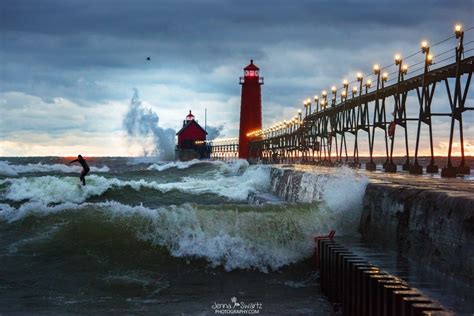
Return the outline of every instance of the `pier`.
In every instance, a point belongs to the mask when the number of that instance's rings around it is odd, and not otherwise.
[[[412,174],[433,173],[441,172],[441,177],[453,177],[471,172],[466,162],[465,151],[465,128],[463,120],[467,113],[474,110],[474,106],[466,104],[474,68],[474,40],[465,41],[465,33],[471,35],[473,28],[464,31],[460,26],[456,26],[453,35],[430,46],[427,41],[422,41],[420,50],[404,58],[397,53],[393,63],[384,67],[373,65],[372,74],[357,73],[355,81],[343,80],[343,87],[332,86],[329,93],[325,90],[311,98],[304,100],[304,114],[300,109],[295,117],[280,122],[266,128],[253,130],[246,134],[249,144],[248,158],[252,161],[262,163],[288,163],[330,165],[347,165],[359,169],[364,163],[366,170],[376,170],[375,152],[383,153],[383,170],[390,173],[397,172],[395,151],[403,152],[404,160],[400,168]],[[435,117],[448,121],[450,128],[442,133],[448,145],[445,153],[435,152],[433,142],[433,123]],[[215,144],[210,143],[211,150],[219,153],[219,157],[236,156],[242,135],[239,140],[235,139],[233,143],[220,144],[218,139]],[[429,161],[424,170],[420,162],[420,150],[424,143],[429,149]],[[435,98],[443,98],[445,107],[443,111],[432,111],[432,103]],[[453,162],[453,148],[455,141],[460,149],[455,153],[461,157],[457,166]],[[455,42],[454,46],[440,52],[435,52],[438,45]],[[436,155],[448,157],[441,169],[436,162]],[[411,107],[417,108],[418,115],[408,115]],[[367,155],[366,161],[362,160],[362,151]]]
[[[264,83],[252,61],[245,69],[245,77],[239,79],[242,85],[241,126],[239,138],[219,139],[207,143],[212,159],[229,160],[239,157],[247,159],[251,163],[272,165],[272,194],[291,202],[317,202],[324,189],[307,187],[307,183],[318,183],[334,176],[342,168],[352,168],[357,175],[370,179],[364,194],[359,229],[361,240],[368,249],[384,249],[394,254],[377,266],[377,257],[365,256],[357,251],[359,245],[337,237],[315,239],[315,266],[319,267],[322,291],[343,315],[451,315],[452,311],[422,290],[425,283],[401,278],[399,274],[405,273],[395,258],[402,256],[444,276],[449,284],[451,278],[465,281],[468,287],[474,284],[473,274],[474,200],[474,182],[470,176],[471,157],[466,155],[466,144],[471,136],[465,123],[466,116],[473,113],[474,105],[468,103],[474,63],[474,27],[463,30],[460,25],[455,25],[453,34],[431,45],[426,41],[422,41],[419,50],[404,57],[396,53],[392,64],[383,67],[375,63],[370,72],[357,73],[354,81],[344,80],[341,87],[334,86],[304,100],[302,109],[293,117],[262,129],[260,120],[248,122],[251,105],[255,104],[256,117],[261,117],[260,86]],[[434,146],[435,129],[437,139],[442,138],[447,145],[441,150]],[[441,122],[450,128],[436,131],[436,125]],[[250,96],[246,84],[250,85],[253,92]],[[249,66],[257,72],[248,73]],[[438,106],[434,108],[434,100],[438,100]]]
[[[334,179],[343,179],[348,171],[354,176],[368,179],[360,212],[353,214],[339,214],[340,226],[346,221],[354,222],[351,216],[358,216],[360,240],[337,235],[332,239],[325,238],[315,239],[315,258],[321,258],[315,264],[321,275],[321,288],[331,302],[341,309],[344,315],[426,315],[421,312],[443,312],[438,315],[453,315],[461,311],[454,312],[440,301],[455,297],[457,307],[466,312],[474,307],[468,305],[474,298],[467,294],[474,283],[472,276],[474,251],[472,240],[474,233],[472,226],[474,203],[474,182],[468,180],[436,177],[429,175],[388,174],[380,170],[374,172],[362,169],[353,171],[324,166],[289,164],[272,166],[272,176],[271,193],[290,202],[301,203],[318,203],[327,194],[336,194],[334,186],[325,187]],[[393,294],[392,288],[386,294],[385,281],[400,286],[396,290],[411,291],[409,295]],[[405,302],[405,297],[415,297],[426,301],[422,311],[412,311],[412,304],[421,303],[412,298]],[[363,291],[363,296],[354,296],[345,291]],[[365,281],[374,283],[373,292],[364,286]],[[362,272],[370,268],[377,276],[367,275]],[[316,187],[308,187],[306,183],[321,183]],[[350,203],[345,197],[341,196],[341,203]],[[353,283],[343,283],[348,280]],[[322,240],[328,244],[321,244]]]

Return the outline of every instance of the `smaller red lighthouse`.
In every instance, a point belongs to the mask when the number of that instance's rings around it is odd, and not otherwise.
[[[240,84],[242,85],[241,100],[240,122],[239,141],[239,158],[243,158],[245,159],[252,158],[249,151],[249,142],[255,138],[247,135],[262,128],[261,86],[263,83],[263,77],[259,77],[259,68],[251,60],[249,65],[244,68],[244,78],[240,77]]]
[[[207,132],[197,123],[194,116],[190,110],[186,118],[183,122],[183,127],[177,132],[178,138],[178,143],[176,149],[176,159],[183,161],[194,159],[208,158],[208,152],[206,144],[205,144]]]

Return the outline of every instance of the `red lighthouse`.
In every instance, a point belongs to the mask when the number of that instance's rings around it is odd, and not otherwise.
[[[178,138],[178,143],[176,147],[175,155],[177,160],[185,161],[193,159],[198,159],[209,158],[209,152],[207,147],[205,143],[206,139],[207,132],[200,126],[193,115],[190,110],[186,118],[183,122],[183,127],[177,132]]]
[[[255,136],[247,136],[248,134],[261,129],[262,125],[261,91],[261,85],[263,85],[263,77],[259,77],[259,68],[253,64],[253,60],[251,60],[249,65],[244,68],[244,78],[240,77],[240,84],[242,85],[241,100],[240,125],[239,138],[239,158],[245,158],[243,159],[253,158],[249,152],[249,141],[255,139]]]

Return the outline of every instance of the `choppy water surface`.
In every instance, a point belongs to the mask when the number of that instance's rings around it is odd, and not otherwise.
[[[85,187],[79,186],[80,167],[67,164],[63,158],[7,158],[0,162],[0,312],[16,312],[37,313],[144,312],[168,314],[214,314],[213,304],[230,303],[233,296],[240,301],[262,303],[262,313],[324,315],[332,314],[331,307],[320,294],[317,284],[318,275],[312,270],[310,257],[313,249],[312,237],[339,225],[339,231],[353,233],[357,224],[357,210],[331,209],[345,195],[351,196],[351,192],[322,196],[320,201],[300,204],[278,203],[250,205],[246,199],[252,194],[268,194],[270,183],[270,169],[265,166],[249,166],[246,161],[166,163],[145,159],[111,158],[90,159],[91,171]],[[362,195],[358,192],[351,200],[361,201]],[[361,193],[366,182],[353,183],[362,187]]]

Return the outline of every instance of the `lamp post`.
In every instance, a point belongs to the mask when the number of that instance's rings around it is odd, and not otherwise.
[[[346,98],[348,94],[348,90],[349,84],[348,80],[343,80],[343,85],[344,91],[342,92],[345,92],[344,95]]]
[[[335,106],[336,102],[337,94],[337,90],[336,86],[332,86],[331,88],[332,96],[333,94],[332,101],[332,106]]]
[[[375,134],[375,115],[374,118],[374,124],[372,127],[372,134],[370,139],[369,148],[369,162],[366,163],[366,169],[372,171],[376,170],[376,165],[374,161],[373,160],[373,150]],[[380,87],[381,78],[380,67],[378,64],[374,64],[373,69],[374,76],[375,74],[377,78],[376,94],[378,94]],[[376,96],[375,105],[376,109],[378,109],[378,96]]]
[[[361,126],[364,126],[361,124],[359,125],[359,120],[361,120],[361,123],[365,120],[363,119],[365,111],[362,111],[361,104],[361,97],[363,90],[364,85],[363,80],[363,74],[359,71],[356,76],[357,80],[358,83],[359,81],[359,97],[357,105],[358,105],[358,109],[356,119],[355,141],[354,142],[354,166],[357,168],[361,167],[360,166],[359,160],[358,141],[358,132]],[[353,87],[353,98],[357,92],[357,87]],[[368,88],[366,86],[366,94]]]
[[[317,113],[319,110],[319,98],[316,94],[314,97],[314,102],[316,107],[315,112]]]
[[[321,107],[324,108],[322,107],[326,108],[327,104],[327,93],[325,89],[324,91],[323,89],[322,94],[323,99],[321,103]]]
[[[394,60],[395,58],[395,65],[398,66],[398,74],[396,100],[394,107],[394,121],[390,123],[389,128],[390,135],[391,141],[390,160],[387,166],[386,171],[391,172],[396,172],[396,166],[393,162],[393,154],[396,125],[398,124],[404,127],[405,135],[405,142],[406,158],[405,162],[402,166],[402,170],[409,170],[410,166],[409,155],[408,139],[408,135],[406,123],[406,114],[404,102],[400,96],[399,90],[400,88],[400,84],[404,79],[404,75],[407,74],[408,69],[407,65],[403,63],[403,60],[400,54],[396,54]]]
[[[309,98],[304,101],[305,113],[305,118],[309,115],[311,114],[311,101]]]
[[[430,107],[431,99],[429,96],[429,90],[426,86],[427,75],[430,66],[433,62],[433,57],[430,53],[430,48],[427,41],[421,41],[421,51],[425,56],[425,60],[424,71],[422,81],[422,91],[420,100],[420,108],[417,132],[417,137],[416,141],[414,163],[410,169],[410,173],[417,174],[423,174],[423,169],[421,165],[419,165],[418,158],[418,154],[420,135],[421,123],[423,122],[427,124],[429,129],[430,146],[431,156],[430,164],[426,168],[427,173],[438,173],[438,166],[434,164],[434,152],[432,134],[431,115],[431,111]]]
[[[359,72],[358,74],[357,72],[357,82],[361,83],[360,84],[360,93],[362,93],[363,85],[363,74]]]
[[[346,90],[343,90],[341,93],[341,98],[340,96],[341,102],[341,103],[345,101],[347,96],[347,94]]]
[[[381,86],[382,90],[384,87],[384,81],[385,83],[388,79],[388,73],[386,72],[385,71],[382,75],[382,79]]]
[[[463,122],[463,113],[465,109],[464,103],[462,100],[460,67],[464,52],[463,42],[464,36],[462,25],[458,24],[454,28],[455,37],[460,41],[455,49],[456,57],[456,74],[455,89],[453,99],[453,103],[451,119],[450,136],[448,150],[448,157],[446,167],[442,168],[441,175],[443,177],[456,177],[457,174],[470,174],[470,167],[465,163],[464,140],[463,130],[462,126]],[[459,165],[457,168],[452,165],[451,159],[455,124],[457,119],[459,126],[459,136],[461,155],[461,160]]]
[[[368,92],[368,89],[371,88],[372,81],[370,79],[368,80],[367,81],[365,85],[365,94],[369,93]]]

